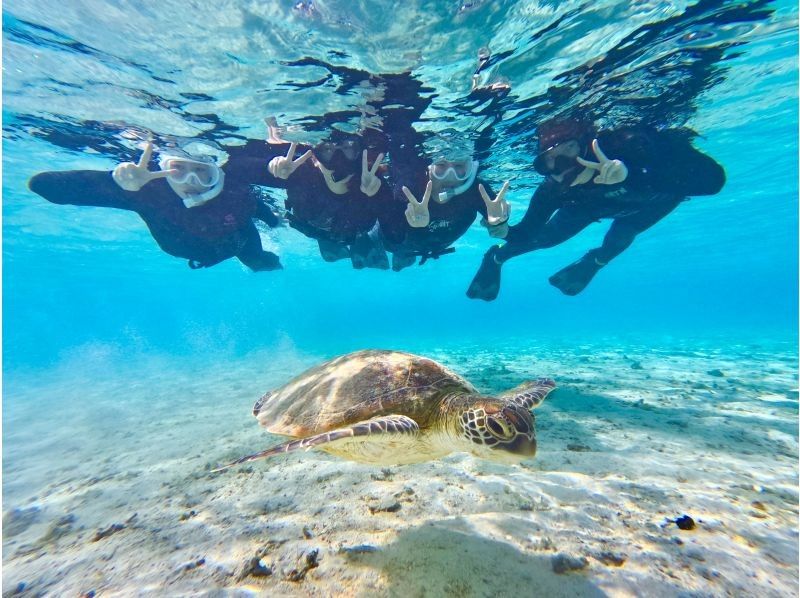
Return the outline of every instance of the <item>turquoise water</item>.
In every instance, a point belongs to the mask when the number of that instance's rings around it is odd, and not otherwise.
[[[58,4],[17,0],[3,4],[3,313],[4,511],[33,503],[50,517],[69,501],[47,484],[74,485],[89,446],[93,457],[111,452],[111,443],[136,442],[131,417],[148,429],[146,452],[127,451],[156,468],[181,469],[174,483],[207,460],[181,462],[182,451],[160,440],[154,419],[163,418],[192,438],[192,405],[181,384],[201,402],[197,432],[214,463],[263,443],[248,412],[253,399],[326,357],[365,348],[392,348],[434,356],[490,391],[501,390],[532,376],[552,376],[583,392],[568,444],[599,423],[582,425],[591,393],[645,392],[651,374],[667,396],[685,380],[720,367],[743,383],[718,392],[780,395],[782,403],[759,424],[766,435],[772,416],[786,441],[781,484],[791,487],[796,449],[798,286],[798,61],[796,2],[688,2],[412,1],[400,3],[335,0],[311,2],[67,2]],[[357,115],[370,91],[359,86],[340,94],[341,80],[320,67],[285,64],[305,57],[378,74],[409,72],[433,91],[433,101],[417,125],[422,132],[454,129],[468,136],[487,124],[468,96],[479,49],[487,45],[497,60],[486,80],[505,78],[512,86],[482,175],[497,189],[510,177],[511,224],[520,220],[541,178],[531,169],[536,123],[567,108],[584,110],[605,127],[645,121],[664,127],[689,126],[700,134],[695,145],[725,167],[728,182],[719,195],[693,198],[645,233],[576,297],[566,297],[548,284],[548,277],[599,244],[608,224],[596,224],[564,245],[522,256],[504,267],[502,293],[492,304],[468,300],[464,292],[491,241],[477,222],[455,245],[457,252],[402,271],[353,270],[348,262],[324,263],[312,242],[288,227],[261,230],[263,246],[281,256],[283,271],[251,273],[233,259],[196,272],[158,249],[138,215],[117,210],[53,205],[26,189],[29,177],[46,170],[107,169],[137,153],[137,140],[149,131],[157,141],[198,139],[227,146],[265,137],[264,117],[275,115],[288,138],[309,139],[303,126],[329,112],[348,111]],[[115,515],[88,519],[87,527],[102,527],[138,509],[119,488],[102,502]],[[72,425],[83,441],[68,441],[74,463],[50,470],[48,435],[69,439]],[[609,473],[557,455],[541,468],[601,478]],[[763,593],[787,594],[797,537],[786,531],[782,584]],[[64,581],[83,574],[79,567],[41,585],[50,592],[92,589]],[[155,585],[130,573],[125,582],[108,582],[112,596]],[[14,584],[32,580],[20,559],[13,561],[3,547]],[[692,584],[666,581],[655,593],[668,596]],[[681,457],[703,433],[695,429],[675,451]],[[618,587],[599,583],[574,590],[582,596]],[[731,443],[714,445],[722,452],[741,453],[733,430]],[[754,449],[759,459],[778,449],[767,442]],[[120,432],[104,444],[102,431],[119,425]],[[703,416],[713,426],[715,406],[703,405]],[[614,354],[605,371],[594,355]],[[738,592],[736,584],[697,592]],[[584,357],[598,366],[591,375],[581,369]],[[43,418],[34,404],[54,402]],[[570,406],[561,404],[557,413],[568,423]],[[301,484],[303,471],[292,470],[290,483]],[[674,356],[703,355],[687,365]],[[186,416],[175,420],[170,397]],[[423,472],[457,481],[442,469]],[[625,452],[618,467],[636,460]],[[530,491],[528,478],[513,491]],[[409,484],[423,474],[401,474]],[[774,525],[790,530],[791,517]],[[738,359],[748,373],[733,372]],[[233,443],[235,430],[248,437]],[[337,585],[317,590],[335,594]],[[630,579],[617,588],[637,587]]]

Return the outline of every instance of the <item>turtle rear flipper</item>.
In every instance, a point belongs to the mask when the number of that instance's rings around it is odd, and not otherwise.
[[[529,411],[539,406],[553,389],[556,387],[556,383],[551,379],[547,378],[541,378],[536,380],[526,382],[510,390],[498,395],[498,398],[513,403],[522,407]]]
[[[349,426],[281,444],[261,452],[246,456],[212,471],[218,472],[239,464],[297,450],[307,450],[318,447],[334,454],[341,454],[355,460],[379,463],[385,461],[387,455],[394,454],[408,444],[416,442],[420,429],[414,420],[406,416],[392,414],[358,422]]]

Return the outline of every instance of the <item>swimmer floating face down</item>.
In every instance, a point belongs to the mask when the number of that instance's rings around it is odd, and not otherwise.
[[[159,159],[160,171],[149,171],[147,167],[153,150],[152,142],[147,141],[142,155],[137,163],[127,162],[120,164],[114,169],[112,176],[115,182],[126,191],[135,192],[151,181],[160,178],[166,178],[169,185],[189,208],[204,203],[217,196],[222,190],[224,182],[224,172],[214,161],[197,158],[193,158],[187,155],[169,154],[162,154]]]
[[[368,164],[367,149],[362,149],[357,142],[345,144],[341,146],[325,142],[312,149],[308,150],[298,158],[294,158],[298,143],[292,142],[286,156],[273,158],[268,165],[269,172],[277,178],[288,179],[296,169],[309,159],[322,175],[330,191],[340,195],[349,192],[348,184],[355,173],[358,163],[358,154],[361,153],[361,180],[360,189],[365,195],[372,196],[376,194],[381,185],[381,180],[376,174],[384,157],[383,153],[379,153],[371,168]]]
[[[474,183],[479,165],[478,161],[474,160],[469,156],[456,159],[437,159],[428,168],[429,179],[420,202],[407,186],[403,186],[402,190],[408,202],[405,213],[408,224],[414,228],[423,228],[428,226],[430,222],[429,203],[432,196],[436,198],[436,202],[442,204],[467,191]],[[510,209],[505,197],[510,181],[506,181],[501,190],[493,200],[482,185],[478,184],[478,190],[486,208],[486,216],[481,223],[489,229],[490,236],[505,237]]]

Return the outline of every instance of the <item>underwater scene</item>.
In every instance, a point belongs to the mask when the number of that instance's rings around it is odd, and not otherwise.
[[[797,596],[798,585],[798,4],[788,0],[564,0],[257,0],[3,2],[2,223],[2,596],[392,596],[401,597]]]

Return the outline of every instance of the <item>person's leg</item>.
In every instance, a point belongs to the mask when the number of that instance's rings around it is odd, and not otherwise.
[[[350,248],[350,255],[352,264],[355,269],[369,268],[382,269],[384,270],[389,268],[389,260],[385,250],[375,229],[372,231],[358,235]]]
[[[499,293],[501,278],[501,268],[503,263],[512,258],[539,249],[553,247],[573,237],[597,219],[595,215],[589,212],[570,207],[558,210],[555,214],[544,226],[535,238],[527,239],[519,239],[501,246],[492,247],[484,256],[481,266],[472,281],[467,291],[467,297],[491,301],[495,299]]]
[[[249,227],[244,231],[242,231],[243,241],[242,245],[236,256],[239,261],[252,270],[258,272],[282,269],[278,255],[264,250],[261,244],[261,240],[255,225],[251,222]]]
[[[345,244],[326,239],[318,239],[319,252],[324,261],[329,262],[333,262],[344,259],[350,258],[350,251],[347,245]]]
[[[605,236],[601,247],[589,251],[582,258],[551,276],[549,281],[565,294],[573,296],[583,291],[600,269],[628,248],[632,243],[637,235],[650,227],[670,213],[681,201],[675,200],[656,205],[650,209],[628,216],[621,217],[614,220]]]
[[[257,198],[256,203],[256,209],[254,217],[255,218],[262,221],[270,227],[272,228],[277,227],[280,223],[279,218],[265,202]]]
[[[416,262],[417,256],[413,254],[405,252],[402,250],[397,250],[392,253],[392,257],[391,266],[393,271],[398,272],[408,267],[413,266]]]

